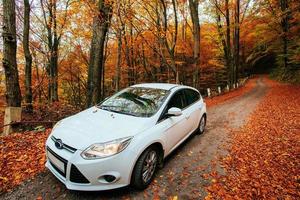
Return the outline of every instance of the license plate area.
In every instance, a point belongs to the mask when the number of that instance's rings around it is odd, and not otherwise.
[[[52,153],[48,150],[47,151],[47,156],[50,162],[54,167],[55,165],[56,170],[58,170],[62,173],[59,174],[65,175],[65,163],[61,160],[58,158]]]

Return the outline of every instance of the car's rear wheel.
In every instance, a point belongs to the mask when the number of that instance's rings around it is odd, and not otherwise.
[[[159,150],[153,146],[145,150],[142,154],[137,161],[132,175],[132,179],[131,183],[134,188],[139,189],[144,189],[150,184],[154,177],[155,172],[159,163]]]
[[[200,134],[204,133],[206,125],[206,115],[203,115],[200,120],[199,123],[198,130],[199,134]]]

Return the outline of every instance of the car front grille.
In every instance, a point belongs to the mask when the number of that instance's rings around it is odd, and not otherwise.
[[[68,151],[72,153],[74,153],[78,150],[77,149],[70,146],[64,143],[63,142],[62,148],[67,150]],[[58,139],[53,136],[51,136],[52,141],[55,143]]]
[[[86,183],[84,184],[90,183],[87,179],[79,170],[76,166],[72,164],[71,166],[70,181],[76,183]]]
[[[60,156],[58,155],[48,147],[47,146],[47,151],[48,151],[54,156],[62,162],[64,163],[64,171],[66,172],[67,165],[68,161]],[[50,163],[53,168],[60,174],[64,177],[66,177],[66,173],[63,172],[57,167],[49,160]]]

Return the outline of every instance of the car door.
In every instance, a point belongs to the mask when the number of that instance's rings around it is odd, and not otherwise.
[[[204,106],[199,103],[200,98],[200,94],[196,90],[188,89],[184,89],[185,96],[186,102],[185,110],[187,118],[187,123],[188,123],[190,128],[189,131],[190,132],[194,131],[198,126],[199,125],[201,110],[201,106]]]
[[[187,118],[184,109],[182,115],[178,116],[170,116],[172,117],[165,116],[169,108],[176,107],[182,109],[184,108],[185,104],[184,94],[183,90],[180,90],[173,95],[166,106],[159,122],[160,123],[159,125],[164,128],[164,132],[163,132],[165,140],[166,140],[166,149],[167,154],[173,150],[184,137],[188,134],[189,130],[190,129],[188,124],[187,123]]]

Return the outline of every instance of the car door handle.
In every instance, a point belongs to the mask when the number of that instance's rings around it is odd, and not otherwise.
[[[184,118],[189,119],[190,117],[190,115],[188,115]]]

